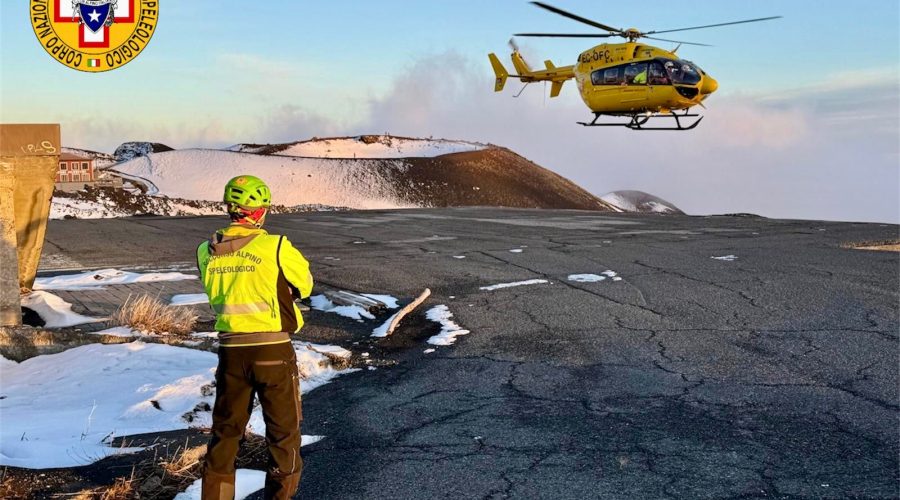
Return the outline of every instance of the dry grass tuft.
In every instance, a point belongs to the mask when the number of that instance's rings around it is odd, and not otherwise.
[[[110,324],[127,326],[135,330],[159,334],[187,335],[192,332],[198,318],[190,308],[176,307],[165,304],[157,298],[147,295],[141,295],[135,298],[129,297],[110,319]]]
[[[841,245],[844,248],[848,248],[860,250],[887,251],[900,252],[900,240],[883,240],[881,241],[875,241],[853,242],[845,243]]]
[[[133,479],[117,478],[114,484],[108,489],[100,495],[100,500],[123,500],[133,498],[134,493],[133,484],[134,483]]]
[[[201,445],[189,447],[186,440],[185,445],[177,447],[170,457],[168,446],[163,452],[164,456],[156,457],[140,464],[137,468],[135,482],[136,496],[144,500],[155,500],[172,498],[179,492],[183,491],[190,485],[201,477],[207,445]]]
[[[138,497],[134,488],[134,478],[120,478],[116,479],[115,483],[107,488],[101,488],[85,490],[79,492],[70,498],[74,500],[129,500]]]
[[[207,445],[200,445],[190,448],[184,448],[174,456],[171,461],[164,461],[160,464],[167,475],[178,477],[190,477],[194,479],[199,477],[198,470],[205,457],[207,449]]]

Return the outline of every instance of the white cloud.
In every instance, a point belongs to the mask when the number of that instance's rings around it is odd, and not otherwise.
[[[79,147],[106,152],[113,152],[120,143],[128,141],[146,141],[163,143],[175,148],[204,147],[218,146],[227,143],[235,133],[226,123],[208,116],[190,120],[173,118],[165,123],[143,122],[125,118],[104,115],[87,116],[81,115],[68,115],[60,118],[63,145]]]

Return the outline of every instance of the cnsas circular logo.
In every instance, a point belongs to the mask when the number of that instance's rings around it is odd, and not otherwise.
[[[34,32],[45,51],[60,63],[77,70],[91,72],[108,71],[122,66],[136,58],[149,42],[156,27],[160,1],[138,0],[30,0],[30,16]]]

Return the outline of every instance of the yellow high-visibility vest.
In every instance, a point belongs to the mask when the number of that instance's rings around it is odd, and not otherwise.
[[[216,233],[212,240],[203,242],[197,249],[197,262],[203,284],[211,306],[216,314],[216,330],[223,333],[294,332],[299,331],[303,324],[302,315],[293,300],[300,297],[307,297],[311,292],[313,284],[308,262],[285,236],[269,235],[265,230],[233,225]],[[262,345],[260,343],[240,345]]]

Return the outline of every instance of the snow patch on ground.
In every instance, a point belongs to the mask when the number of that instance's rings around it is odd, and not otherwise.
[[[480,290],[491,291],[506,288],[531,285],[536,284],[550,283],[549,281],[544,279],[534,279],[522,281],[507,283],[503,283],[480,287]]]
[[[612,281],[621,281],[622,279],[615,271],[609,270],[601,272],[601,275],[593,274],[573,274],[568,276],[567,280],[572,282],[587,283],[598,282],[603,281],[610,277]]]
[[[234,500],[242,500],[265,487],[265,482],[266,472],[257,470],[245,469],[236,469]],[[200,500],[202,489],[202,478],[195,481],[184,491],[175,496],[175,500]]]
[[[2,394],[6,398],[0,399],[0,464],[30,468],[70,467],[88,464],[112,454],[135,450],[108,447],[113,437],[186,428],[191,425],[181,417],[201,401],[212,403],[212,396],[203,396],[200,388],[212,382],[217,360],[216,355],[208,352],[165,345],[134,343],[111,345],[92,344],[67,350],[61,353],[34,357],[14,366],[0,364],[0,377],[3,381]]]
[[[450,319],[454,316],[446,305],[438,305],[433,307],[426,312],[426,318],[441,325],[441,332],[437,335],[430,337],[426,342],[434,345],[450,345],[455,342],[457,336],[469,334],[470,330],[466,330]]]
[[[301,435],[301,447],[313,444],[323,440],[326,436],[312,435]]]
[[[185,274],[177,272],[161,273],[138,273],[123,271],[115,269],[103,269],[95,271],[90,271],[77,274],[64,275],[51,277],[37,278],[33,286],[34,290],[83,290],[110,285],[128,284],[142,282],[174,281],[194,279],[199,279],[196,275]]]
[[[319,352],[326,353],[337,356],[343,358],[348,358],[352,356],[352,352],[346,349],[339,346],[308,343],[297,343],[296,346],[307,346],[312,348]]]
[[[112,454],[136,451],[108,446],[114,437],[156,432],[211,425],[211,413],[193,411],[200,402],[213,404],[213,392],[210,388],[217,364],[217,355],[208,352],[160,344],[136,342],[111,345],[94,344],[70,349],[58,354],[38,356],[17,364],[0,357],[0,377],[3,381],[0,403],[0,464],[29,468],[69,467],[89,464]],[[293,342],[297,354],[301,393],[305,394],[343,374],[359,370],[355,369],[335,370],[324,354],[310,350],[307,346],[342,357],[352,354],[342,347]],[[251,430],[262,435],[266,434],[261,408],[256,408],[251,417]],[[304,445],[319,441],[323,436],[302,436]],[[184,415],[191,414],[190,422]]]
[[[370,294],[364,293],[360,295],[379,301],[385,304],[388,309],[395,309],[399,307],[398,300],[397,298],[390,295],[378,294]]]
[[[726,255],[724,256],[712,256],[711,258],[716,260],[727,261],[733,261],[738,259],[738,257],[734,255]]]
[[[460,141],[421,139],[412,139],[382,136],[366,136],[364,141],[362,137],[323,139],[301,142],[293,145],[275,154],[285,156],[352,159],[357,158],[396,158],[419,157],[433,157],[446,154],[482,150],[486,146],[482,144]]]
[[[568,276],[567,280],[574,282],[584,283],[588,283],[604,281],[607,278],[604,276],[593,274],[573,274]]]
[[[324,312],[337,314],[354,320],[371,319],[375,319],[375,316],[362,307],[354,305],[350,306],[342,306],[336,305],[324,295],[316,295],[310,297],[311,305],[312,308]]]
[[[35,311],[45,322],[45,327],[52,328],[58,328],[71,326],[88,323],[93,323],[103,321],[107,318],[94,318],[81,315],[72,311],[72,305],[56,295],[43,291],[34,291],[22,297],[21,301],[21,305]]]
[[[142,335],[140,332],[135,332],[132,328],[124,326],[118,326],[95,332],[91,332],[91,334],[98,335],[104,335],[120,337],[134,337]]]
[[[73,198],[53,197],[51,201],[51,207],[49,217],[51,219],[61,219],[70,218],[87,219],[108,218],[119,217],[127,214],[115,207],[98,202],[72,199]]]
[[[607,270],[600,273],[610,278],[614,281],[621,281],[622,279],[615,271],[609,270]]]
[[[208,297],[205,293],[201,293],[197,294],[178,294],[173,296],[170,300],[170,304],[174,306],[181,306],[199,304],[206,304],[209,302]]]

